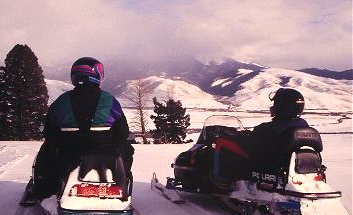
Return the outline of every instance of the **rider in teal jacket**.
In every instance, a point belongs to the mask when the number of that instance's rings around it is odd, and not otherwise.
[[[103,65],[96,59],[88,57],[84,57],[77,60],[73,65],[71,69],[71,76],[72,82],[75,87],[73,90],[66,92],[60,96],[50,105],[44,129],[44,133],[45,141],[38,153],[34,168],[34,195],[37,199],[41,199],[49,197],[57,192],[60,186],[60,180],[65,180],[65,178],[73,169],[79,165],[81,155],[85,153],[94,151],[94,154],[120,154],[124,161],[126,171],[129,173],[131,168],[134,149],[127,141],[129,130],[126,118],[118,101],[110,94],[99,87],[104,76]]]

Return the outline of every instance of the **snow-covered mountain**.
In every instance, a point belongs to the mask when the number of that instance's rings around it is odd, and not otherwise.
[[[166,100],[170,98],[181,101],[184,107],[198,108],[219,109],[226,109],[228,105],[219,102],[215,96],[210,94],[203,91],[198,87],[194,85],[178,79],[176,78],[172,79],[160,76],[151,76],[140,80],[140,84],[144,86],[144,88],[148,90],[144,96],[145,103],[146,107],[153,107],[152,99],[155,97],[159,100]],[[128,98],[136,98],[136,80],[131,81],[127,81],[127,82],[122,93],[117,96],[122,104],[122,106],[133,106],[133,105]]]
[[[48,91],[49,99],[48,103],[50,104],[58,97],[63,93],[72,89],[73,89],[73,85],[70,84],[62,81],[45,79],[46,84]]]
[[[247,110],[254,110],[263,109],[263,107],[269,107],[271,103],[268,98],[269,93],[275,91],[281,87],[288,87],[297,89],[304,95],[306,102],[306,109],[315,109],[333,111],[352,111],[352,80],[337,80],[313,75],[298,71],[278,68],[267,68],[260,71],[238,70],[238,74],[242,73],[235,78],[217,80],[212,84],[224,88],[235,83],[236,82],[237,91],[235,91],[233,95],[222,98],[226,101],[230,102],[239,108]],[[257,74],[250,79],[244,82],[239,82],[237,79],[253,73]]]
[[[239,110],[267,110],[272,105],[268,98],[269,93],[281,87],[288,87],[295,88],[302,92],[306,100],[306,110],[311,109],[329,111],[352,111],[352,87],[353,83],[352,70],[342,72],[314,69],[306,69],[299,71],[280,68],[269,68],[260,64],[239,62],[232,59],[223,59],[225,60],[214,62],[202,63],[198,61],[193,61],[186,65],[177,67],[175,66],[171,72],[166,67],[158,71],[151,71],[144,73],[140,69],[140,73],[134,73],[132,80],[125,80],[128,76],[120,79],[119,81],[107,77],[102,87],[112,93],[120,100],[123,106],[131,106],[131,102],[128,101],[128,97],[133,97],[134,92],[133,87],[134,83],[138,78],[148,88],[148,92],[146,96],[147,107],[152,107],[152,98],[162,99],[171,98],[182,101],[183,107],[193,108],[228,109],[230,103]],[[53,81],[47,80],[50,95],[50,102],[62,92],[73,88],[71,85],[60,81]]]
[[[164,77],[156,76],[152,76],[140,80],[142,84],[144,84],[149,90],[145,97],[146,107],[153,107],[153,103],[152,101],[153,97],[157,97],[158,100],[163,101],[171,98],[182,101],[183,107],[194,108],[221,109],[227,109],[227,105],[221,102],[217,101],[216,97],[203,91],[198,87],[187,82],[176,79],[169,79]],[[51,104],[58,96],[67,91],[68,91],[74,88],[71,84],[62,81],[45,79],[47,86],[49,97],[49,104]],[[136,80],[127,81],[124,87],[124,91],[115,95],[118,99],[123,107],[133,107],[133,105],[129,99],[136,97],[135,93],[134,84]]]

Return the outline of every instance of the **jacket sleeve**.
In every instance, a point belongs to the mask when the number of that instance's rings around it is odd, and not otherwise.
[[[127,144],[127,141],[126,141],[129,135],[129,129],[128,125],[127,120],[124,114],[122,114],[120,118],[114,122],[116,123],[113,124],[113,128],[114,142],[119,145],[123,144]]]
[[[52,110],[53,110],[53,106],[50,106],[49,108],[44,127],[44,131],[45,144],[50,145],[53,147],[57,147],[58,145],[58,141],[60,138],[60,129],[56,126],[52,120],[53,114],[54,114]]]
[[[121,154],[123,158],[125,165],[124,163],[127,172],[130,172],[133,161],[134,148],[133,147],[127,140],[127,139],[129,135],[129,129],[126,117],[125,116],[121,110],[121,114],[119,118],[114,124],[112,128],[113,132],[113,138],[114,144],[116,144],[117,149]]]
[[[111,112],[113,116],[113,118],[115,118],[114,124],[112,126],[113,133],[114,139],[114,143],[118,145],[122,145],[127,144],[127,141],[126,141],[129,135],[129,128],[126,117],[125,118],[124,112],[123,112],[119,102],[114,98],[113,99],[112,108]]]

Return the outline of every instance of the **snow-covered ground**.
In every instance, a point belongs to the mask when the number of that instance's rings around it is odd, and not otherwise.
[[[141,214],[145,215],[168,214],[172,215],[187,214],[228,214],[221,209],[207,196],[203,196],[183,195],[189,202],[182,205],[173,204],[150,190],[150,182],[153,172],[156,172],[158,177],[162,183],[166,183],[166,177],[174,175],[170,165],[179,153],[186,150],[191,147],[192,143],[180,145],[135,145],[135,152],[133,168],[134,180],[133,201],[133,205]],[[323,158],[324,163],[328,168],[327,172],[328,182],[334,189],[341,190],[343,194],[342,202],[351,213],[352,210],[352,119],[344,119],[339,115],[308,114],[303,116],[312,125],[321,132],[324,145]],[[18,207],[18,202],[31,173],[31,166],[34,158],[42,142],[30,142],[0,142],[0,206],[1,210],[0,214],[14,214]],[[232,113],[232,115],[238,115],[246,127],[251,127],[263,121],[269,120],[268,115],[248,113],[245,112],[241,113]],[[212,112],[189,111],[191,118],[191,128],[201,128],[203,121],[206,117],[216,113]],[[43,205],[50,210],[52,214],[56,214],[56,202],[55,198],[51,198],[43,202]],[[194,133],[187,136],[195,141],[198,135]],[[125,114],[129,116],[132,114],[128,109]]]

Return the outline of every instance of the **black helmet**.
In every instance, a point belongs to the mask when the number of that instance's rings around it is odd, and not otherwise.
[[[304,109],[304,104],[305,104],[303,95],[298,91],[294,89],[288,88],[281,88],[274,92],[270,93],[269,97],[271,101],[274,101],[274,103],[270,110],[271,110],[271,116],[276,118],[280,118],[282,119],[300,117]]]
[[[99,86],[101,83],[104,77],[104,71],[103,64],[94,58],[90,57],[82,57],[75,61],[72,66],[71,71],[71,79],[72,83],[74,86],[83,85],[90,84],[88,83],[94,84]]]

